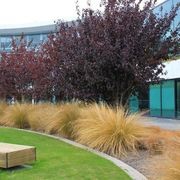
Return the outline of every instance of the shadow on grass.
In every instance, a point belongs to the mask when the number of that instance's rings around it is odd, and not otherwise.
[[[25,170],[33,168],[33,164],[28,164],[30,165],[25,165],[17,166],[5,169],[6,168],[0,168],[0,172],[5,172],[10,173],[18,171]]]

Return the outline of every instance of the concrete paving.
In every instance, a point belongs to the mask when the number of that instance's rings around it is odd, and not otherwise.
[[[145,119],[145,124],[149,126],[157,126],[164,129],[173,130],[179,130],[180,132],[180,120],[172,119],[163,118],[153,117],[143,117],[144,121]]]

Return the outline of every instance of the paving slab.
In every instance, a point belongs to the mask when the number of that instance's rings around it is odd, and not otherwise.
[[[164,129],[171,130],[179,130],[180,132],[180,120],[176,119],[158,118],[160,117],[151,117],[147,116],[149,117],[143,117],[143,119],[146,125],[151,126],[157,126]]]

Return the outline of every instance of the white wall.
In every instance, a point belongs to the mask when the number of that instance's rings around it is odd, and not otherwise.
[[[176,60],[170,61],[164,63],[165,66],[164,71],[164,72],[168,73],[166,75],[162,75],[159,77],[166,79],[171,79],[180,78],[180,59]]]

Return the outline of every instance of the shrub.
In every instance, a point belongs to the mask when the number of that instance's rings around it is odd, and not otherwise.
[[[143,126],[139,121],[140,115],[136,114],[128,115],[128,112],[122,107],[117,108],[115,109],[109,106],[103,104],[99,105],[98,104],[94,104],[82,110],[81,117],[76,121],[74,131],[75,129],[76,140],[80,143],[84,144],[90,147],[109,154],[118,157],[122,155],[126,155],[127,152],[136,150],[136,146],[138,141],[140,137],[144,136],[145,130]]]

